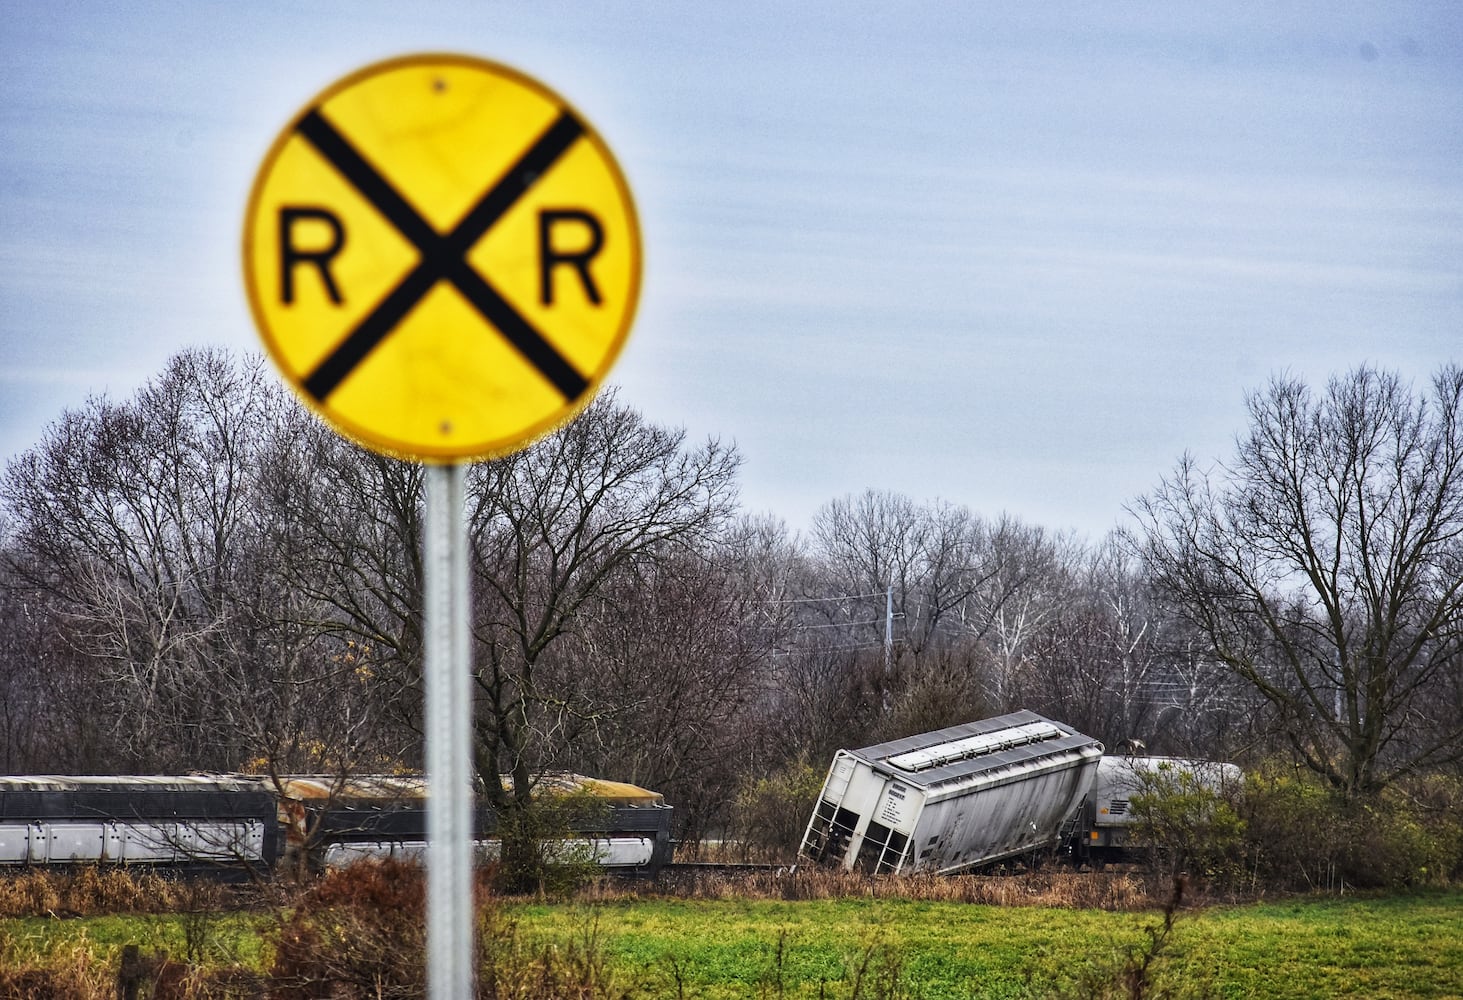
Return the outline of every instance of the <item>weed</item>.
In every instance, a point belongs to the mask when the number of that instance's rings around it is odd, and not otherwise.
[[[13,967],[7,962],[0,966],[0,1000],[112,1000],[116,995],[115,983],[107,969],[94,962],[89,944],[83,939],[53,953],[44,967]]]
[[[383,860],[330,872],[303,895],[272,936],[275,956],[271,971],[277,996],[284,1000],[309,1000],[318,996],[385,997],[421,995],[425,986],[424,884],[420,868]]]
[[[1058,1000],[1202,1000],[1210,995],[1207,984],[1192,979],[1170,982],[1175,977],[1159,975],[1161,963],[1167,956],[1187,886],[1186,877],[1178,876],[1173,879],[1171,894],[1163,906],[1159,923],[1144,926],[1140,942],[1123,947],[1114,961],[1108,964],[1095,963],[1082,970],[1073,982],[1062,985],[1050,985],[1036,994]],[[1036,978],[1028,974],[1028,984]]]

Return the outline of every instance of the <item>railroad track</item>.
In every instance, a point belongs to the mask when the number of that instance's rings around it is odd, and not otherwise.
[[[654,881],[662,887],[670,888],[691,889],[711,883],[749,883],[756,880],[776,878],[779,874],[793,871],[795,866],[783,864],[704,862],[680,862],[665,864],[656,875]]]
[[[764,863],[687,862],[674,862],[663,866],[662,871],[677,874],[726,874],[731,875],[791,871],[796,869],[797,865]]]

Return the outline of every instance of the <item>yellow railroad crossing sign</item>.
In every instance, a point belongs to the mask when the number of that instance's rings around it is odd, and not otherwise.
[[[419,55],[371,65],[335,83],[301,111],[275,141],[256,177],[247,210],[244,235],[245,282],[256,323],[273,361],[309,406],[342,433],[375,450],[412,459],[445,462],[514,452],[585,406],[617,357],[632,324],[642,271],[639,230],[628,186],[605,143],[563,99],[540,83],[500,64],[458,55]]]

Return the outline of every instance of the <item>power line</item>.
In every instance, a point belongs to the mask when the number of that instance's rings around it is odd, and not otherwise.
[[[818,629],[835,628],[846,628],[864,625],[881,624],[882,619],[867,620],[848,622],[839,622],[823,624],[809,625],[797,625],[791,627],[799,631]]]
[[[866,594],[846,595],[816,598],[803,598],[759,601],[755,603],[770,605],[779,605],[809,603],[825,603],[839,601],[849,601],[876,598],[885,596],[884,592]]]

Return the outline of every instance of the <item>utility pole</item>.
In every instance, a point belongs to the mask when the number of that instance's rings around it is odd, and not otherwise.
[[[886,678],[892,673],[892,653],[893,641],[892,634],[893,618],[892,583],[886,587],[886,610],[884,648],[884,671]]]

